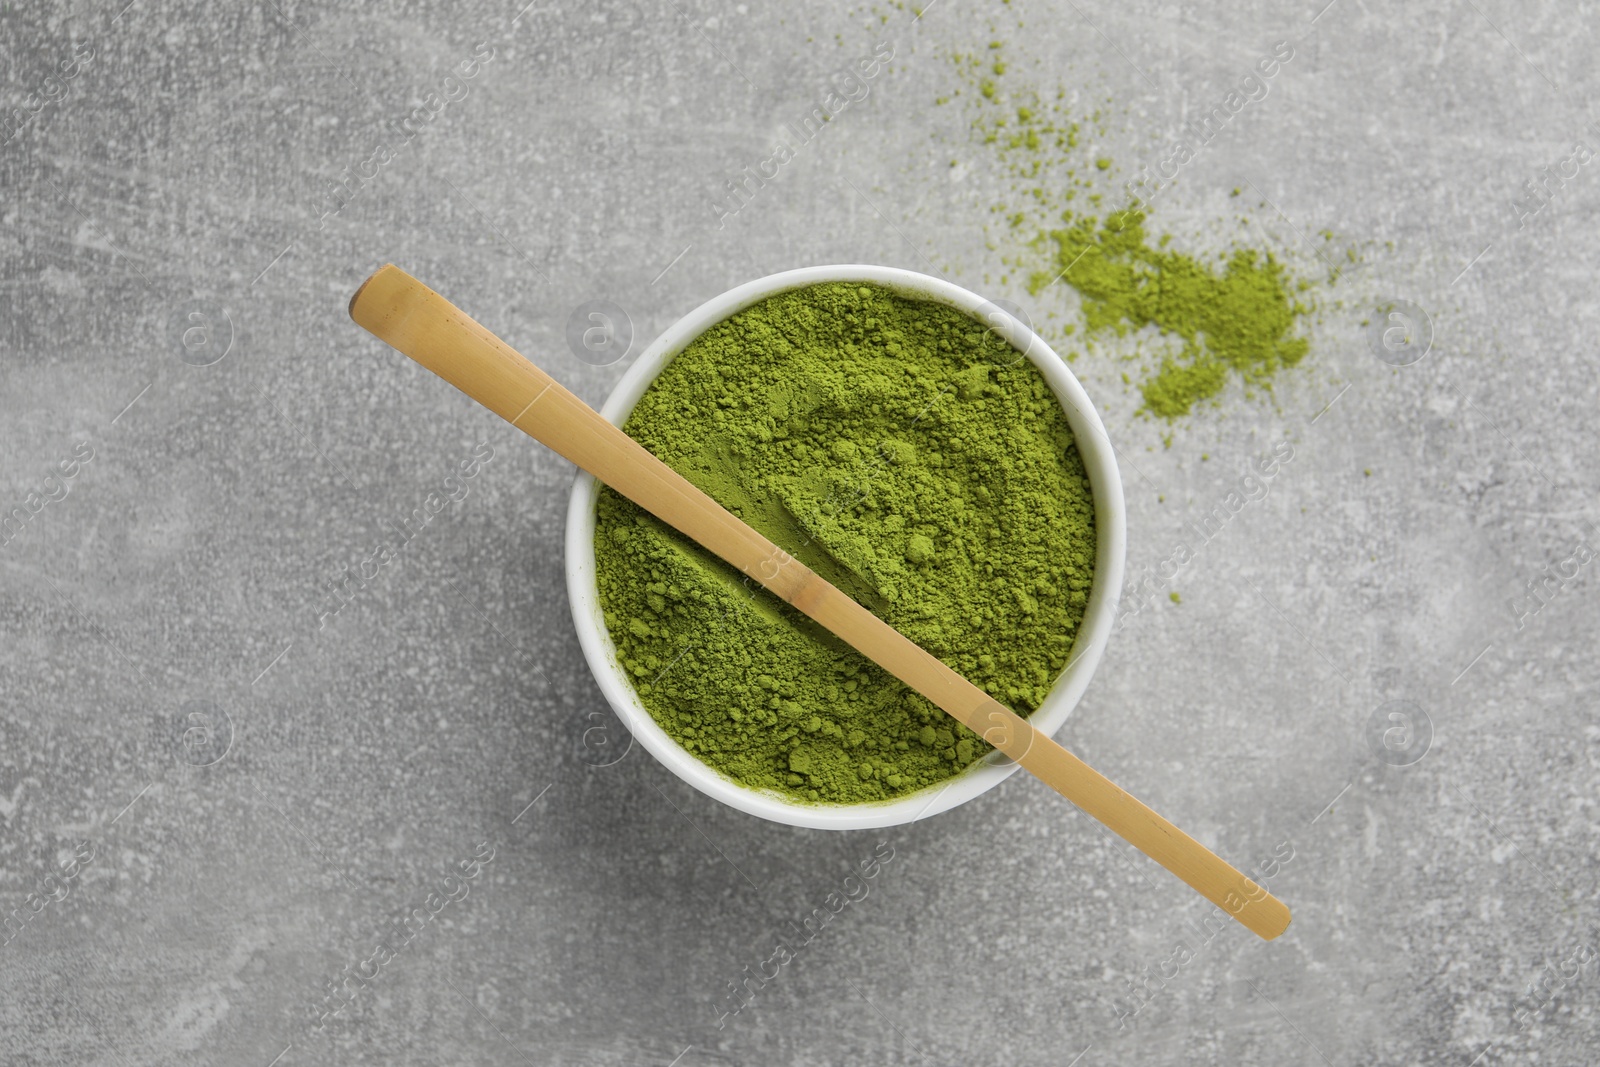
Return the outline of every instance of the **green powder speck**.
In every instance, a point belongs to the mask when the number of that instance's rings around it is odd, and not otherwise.
[[[1065,416],[1039,370],[961,311],[873,286],[822,284],[770,297],[708,329],[667,366],[641,399],[624,427],[630,435],[756,529],[1018,713],[1036,709],[1069,659],[1093,577],[1095,539],[1092,490]],[[599,498],[595,543],[598,596],[619,657],[646,708],[669,735],[709,765],[743,784],[811,801],[848,804],[893,798],[944,781],[990,751],[980,738],[780,600],[608,488]]]
[[[1293,295],[1295,287],[1284,269],[1269,252],[1239,247],[1223,258],[1222,270],[1215,270],[1200,259],[1147,242],[1143,211],[1132,208],[1112,213],[1104,221],[1066,214],[1067,227],[1048,233],[1056,248],[1055,263],[1034,275],[1030,286],[1036,293],[1057,277],[1080,292],[1089,333],[1112,331],[1120,335],[1150,325],[1183,341],[1178,354],[1164,356],[1156,373],[1140,384],[1146,410],[1168,420],[1189,414],[1195,403],[1220,393],[1232,373],[1249,385],[1269,387],[1272,374],[1305,358],[1310,341],[1296,334],[1297,322],[1311,309]]]

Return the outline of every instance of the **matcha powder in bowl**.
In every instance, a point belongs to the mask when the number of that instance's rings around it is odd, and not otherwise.
[[[622,424],[630,436],[756,530],[1024,717],[1040,707],[1073,657],[1097,573],[1096,493],[1062,403],[1039,367],[975,316],[907,287],[848,280],[789,286],[739,306],[668,355]],[[607,487],[592,495],[594,593],[615,661],[643,708],[666,736],[723,778],[792,805],[861,805],[896,800],[960,776],[992,750],[981,738],[758,584]],[[909,279],[972,294],[910,272],[854,268]],[[1121,571],[1120,491],[1117,487],[1116,568]]]

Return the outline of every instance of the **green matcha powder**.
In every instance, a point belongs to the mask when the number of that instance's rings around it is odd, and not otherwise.
[[[1283,267],[1269,252],[1236,247],[1219,272],[1191,255],[1168,250],[1166,236],[1153,245],[1146,240],[1145,212],[1131,208],[1113,213],[1103,222],[1066,213],[1067,228],[1049,232],[1057,250],[1055,264],[1030,279],[1030,290],[1036,295],[1058,277],[1079,291],[1089,333],[1113,331],[1121,335],[1150,325],[1183,341],[1179,354],[1163,356],[1160,369],[1141,386],[1146,409],[1168,421],[1189,414],[1196,402],[1215,396],[1225,387],[1231,371],[1249,386],[1268,387],[1278,370],[1298,364],[1309,352],[1309,341],[1295,333],[1298,320],[1309,312]]]
[[[631,436],[749,524],[1021,715],[1033,712],[1069,659],[1093,575],[1095,537],[1092,491],[1068,423],[1040,372],[1019,353],[959,310],[880,288],[830,282],[773,296],[710,328],[670,363],[643,396],[624,427]],[[607,488],[599,498],[595,548],[599,598],[619,657],[649,712],[669,735],[715,769],[746,785],[804,800],[847,804],[894,798],[946,780],[989,751],[982,739],[736,570]]]

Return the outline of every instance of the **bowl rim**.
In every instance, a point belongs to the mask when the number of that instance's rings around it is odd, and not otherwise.
[[[1115,450],[1086,392],[1063,360],[1031,327],[997,304],[949,281],[900,268],[863,264],[835,264],[792,269],[746,282],[707,300],[669,326],[630,364],[599,411],[612,424],[622,425],[652,381],[693,340],[715,324],[771,295],[822,282],[859,282],[878,285],[962,310],[983,322],[1037,366],[1066,415],[1091,482],[1097,533],[1095,576],[1071,658],[1029,720],[1050,735],[1066,721],[1087,688],[1113,629],[1125,564],[1125,504]],[[602,694],[634,738],[671,772],[694,788],[743,812],[780,823],[818,829],[849,830],[901,825],[954,808],[996,787],[1020,767],[997,750],[940,784],[897,799],[849,805],[798,802],[735,782],[681,747],[654,721],[619,662],[599,606],[594,559],[594,537],[600,481],[580,470],[569,501],[564,552],[569,603],[582,651]]]

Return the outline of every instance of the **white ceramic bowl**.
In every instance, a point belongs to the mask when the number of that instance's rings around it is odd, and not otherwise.
[[[1063,360],[1025,324],[980,296],[943,280],[902,269],[867,265],[833,265],[796,269],[748,282],[702,304],[666,330],[628,369],[600,411],[613,424],[622,425],[648,386],[674,357],[710,326],[773,294],[816,283],[838,281],[871,283],[963,310],[983,322],[1035,363],[1063,407],[1093,487],[1097,533],[1096,568],[1086,608],[1070,661],[1030,720],[1048,734],[1060,728],[1086,689],[1112,628],[1124,571],[1126,509],[1113,449],[1090,400]],[[567,518],[565,560],[569,598],[581,647],[602,692],[635,739],[671,771],[695,788],[742,811],[785,824],[824,829],[859,829],[901,824],[955,807],[994,787],[1019,768],[996,750],[947,781],[895,800],[851,805],[805,803],[736,783],[681,747],[658,725],[641,702],[618,658],[599,604],[595,575],[594,542],[599,481],[581,473],[574,487]]]

